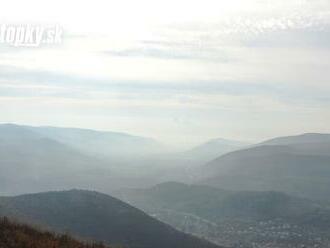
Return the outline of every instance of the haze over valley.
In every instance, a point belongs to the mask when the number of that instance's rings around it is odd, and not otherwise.
[[[0,22],[0,248],[330,248],[330,4],[330,0],[137,0],[98,0],[77,2],[69,0],[10,0],[2,3]]]
[[[179,235],[179,231],[195,236],[220,246],[229,247],[263,247],[267,244],[271,244],[275,247],[301,247],[301,245],[312,245],[316,247],[326,247],[330,241],[328,234],[330,215],[330,203],[328,197],[328,190],[330,186],[330,135],[313,133],[286,137],[280,137],[254,144],[222,139],[213,140],[185,151],[175,151],[153,139],[128,134],[69,128],[23,126],[14,124],[0,124],[1,181],[0,214],[21,222],[39,226],[58,232],[68,230],[73,236],[102,241],[109,244],[120,244],[139,247],[140,242],[152,242],[159,247],[159,236],[174,235],[167,239],[174,243],[170,245],[163,241],[164,247],[175,247],[179,239],[187,240],[187,247],[194,247],[189,245],[188,236]],[[123,216],[111,209],[117,205],[123,208],[134,206],[150,215],[138,220],[133,217]],[[159,233],[152,234],[143,227],[143,218],[160,226]],[[141,229],[147,233],[131,233],[126,225],[137,225],[134,230]],[[160,234],[166,226],[162,222],[173,227],[169,234]],[[75,224],[77,215],[72,213],[80,210],[82,224]],[[96,191],[72,190],[70,189],[87,189]],[[213,245],[204,242],[205,247]],[[53,191],[39,194],[30,193]],[[103,231],[112,228],[113,232]],[[175,230],[179,230],[175,239]],[[117,197],[120,201],[107,195]]]

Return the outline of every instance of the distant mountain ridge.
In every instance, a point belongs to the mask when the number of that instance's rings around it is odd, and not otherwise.
[[[326,199],[330,185],[330,135],[326,134],[307,134],[298,136],[276,138],[262,143],[249,148],[228,153],[219,157],[203,166],[201,169],[204,179],[199,183],[215,186],[222,188],[237,190],[271,190],[280,191],[299,196],[322,200]]]
[[[153,139],[136,136],[124,133],[105,131],[99,131],[87,129],[75,128],[67,128],[44,126],[37,127],[11,124],[0,124],[0,131],[2,136],[3,134],[2,130],[4,129],[10,133],[14,130],[22,133],[30,131],[41,137],[52,139],[56,141],[70,146],[76,149],[88,154],[111,158],[134,156],[144,156],[157,153],[162,152],[165,147]]]
[[[143,166],[144,162],[143,158],[148,156],[159,150],[156,141],[126,134],[77,129],[72,129],[49,127],[39,127],[23,126],[12,124],[0,124],[0,194],[6,195],[74,188],[89,188],[104,191],[109,188],[125,185],[143,185],[148,180],[135,176],[134,167]]]
[[[78,190],[69,190],[71,191],[54,192],[50,192],[12,197],[0,197],[0,215],[3,215],[18,219],[23,222],[31,223],[50,228],[59,232],[69,232],[76,236],[87,238],[112,244],[119,244],[133,248],[149,248],[153,247],[162,248],[217,248],[217,246],[189,235],[180,232],[171,227],[156,220],[150,217],[141,211],[125,203],[110,196],[92,191]]]
[[[316,143],[330,143],[330,134],[314,133],[305,133],[305,134],[289,136],[275,138],[268,140],[264,141],[258,145],[288,145],[297,144]]]
[[[80,174],[88,170],[93,167],[97,170],[97,167],[105,166],[105,163],[82,153],[69,146],[52,139],[46,137],[28,129],[13,125],[0,125],[0,154],[1,158],[0,175],[0,192],[8,194],[20,192],[27,190],[31,192],[41,190],[40,184],[45,189],[58,188],[59,185],[68,186],[72,183],[71,186],[75,185],[76,179],[68,176],[72,174]]]

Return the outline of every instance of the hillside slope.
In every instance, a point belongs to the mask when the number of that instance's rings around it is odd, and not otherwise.
[[[265,141],[260,144],[262,145],[286,145],[297,144],[326,143],[330,143],[330,134],[312,133],[305,133],[307,134],[295,135],[291,136],[279,137],[268,140]]]
[[[252,242],[257,247],[328,247],[330,240],[329,232],[330,228],[330,211],[327,206],[314,201],[294,197],[278,192],[269,192],[229,191],[201,185],[189,185],[173,182],[169,182],[146,189],[131,189],[118,192],[120,198],[181,230],[198,236],[228,247],[251,247]]]
[[[316,139],[317,143],[311,142],[307,144],[305,138],[303,143],[298,143],[283,145],[274,145],[266,144],[250,148],[229,153],[219,157],[203,166],[200,173],[204,179],[200,180],[199,183],[214,186],[221,188],[236,190],[247,190],[280,191],[302,197],[323,200],[327,199],[330,186],[330,143],[325,142],[321,143]]]
[[[109,189],[119,188],[124,186],[141,187],[160,182],[158,177],[160,168],[168,168],[156,159],[152,160],[138,159],[138,153],[142,156],[150,146],[157,147],[152,140],[125,134],[106,132],[105,133],[91,130],[72,129],[48,127],[33,127],[8,124],[1,124],[0,129],[0,195],[14,195],[35,192],[41,192],[61,189],[62,190],[74,188],[87,188],[105,192]],[[141,170],[141,166],[151,168]]]
[[[104,167],[111,171],[111,163],[96,158],[85,154],[67,145],[20,126],[12,125],[0,125],[0,155],[1,159],[0,166],[0,194],[16,194],[28,192],[34,192],[51,190],[60,188],[87,187],[93,182],[98,182],[92,176],[91,169],[95,174]],[[72,173],[78,177],[71,177]]]
[[[27,225],[18,224],[10,221],[6,218],[0,218],[0,247],[3,248],[65,248],[107,248],[101,244],[84,244],[66,235],[56,235],[52,233],[48,232],[43,232],[35,229]]]
[[[168,182],[145,189],[130,189],[122,190],[118,193],[120,198],[136,206],[149,212],[158,209],[168,209],[180,212],[190,213],[212,221],[221,222],[221,220],[229,218],[257,220],[268,220],[276,218],[281,218],[294,221],[298,219],[302,220],[301,216],[307,214],[316,213],[322,210],[326,210],[326,206],[315,201],[290,196],[284,193],[271,191],[266,192],[242,191],[230,191],[202,185],[190,185],[174,182]]]
[[[180,232],[171,227],[156,220],[150,217],[146,214],[110,196],[90,191],[72,190],[61,192],[52,192],[12,197],[4,197],[0,198],[0,214],[17,218],[22,221],[33,223],[51,228],[53,230],[60,232],[68,231],[74,235],[81,237],[88,238],[112,244],[120,244],[128,246],[132,248],[149,248],[153,247],[162,248],[216,248],[217,246],[207,242]]]

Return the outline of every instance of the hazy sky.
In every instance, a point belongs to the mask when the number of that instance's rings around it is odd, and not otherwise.
[[[125,132],[157,138],[165,142],[186,145],[202,142],[210,138],[219,137],[255,141],[275,136],[311,132],[330,132],[330,1],[314,0],[269,1],[264,0],[196,1],[189,0],[89,1],[8,1],[1,6],[0,24],[21,24],[60,25],[64,31],[62,45],[45,45],[35,48],[19,48],[0,44],[0,122],[11,122],[27,124],[81,127]]]

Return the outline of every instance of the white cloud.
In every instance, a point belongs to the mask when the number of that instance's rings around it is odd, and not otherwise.
[[[326,131],[326,126],[319,123],[328,123],[330,66],[328,62],[330,47],[330,3],[326,1],[286,1],[250,0],[214,1],[210,0],[196,1],[161,1],[155,0],[127,1],[98,1],[77,3],[65,1],[52,2],[36,0],[25,2],[15,0],[7,3],[2,14],[1,23],[20,23],[61,24],[66,32],[61,46],[45,46],[34,49],[0,47],[0,101],[1,121],[23,122],[38,124],[80,126],[118,130],[155,136],[172,141],[181,135],[182,140],[195,141],[214,136],[221,136],[225,133],[234,138],[255,138],[294,131],[299,121],[305,121],[301,131]]]

